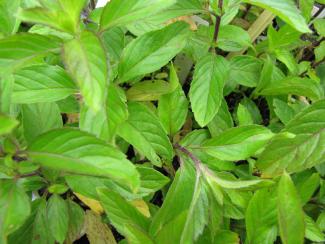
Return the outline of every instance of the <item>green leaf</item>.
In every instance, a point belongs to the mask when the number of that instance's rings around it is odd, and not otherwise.
[[[176,0],[176,3],[162,11],[156,13],[152,15],[145,14],[145,18],[127,25],[128,30],[137,36],[143,35],[145,33],[163,28],[169,21],[175,18],[188,15],[189,16],[198,13],[206,12],[205,11],[200,0]]]
[[[305,237],[310,240],[314,242],[323,242],[325,241],[325,237],[323,233],[319,227],[312,218],[307,215],[305,215],[305,219],[306,229]]]
[[[247,241],[248,244],[263,244],[274,243],[276,239],[277,235],[277,222],[276,199],[275,191],[270,189],[262,189],[257,191],[251,199],[247,208],[245,216],[246,216],[245,223],[246,221]]]
[[[278,118],[280,119],[283,124],[286,124],[294,117],[295,113],[294,109],[290,107],[287,103],[283,101],[278,99],[274,99],[273,101],[274,111]]]
[[[19,123],[18,121],[13,118],[8,117],[0,114],[0,136],[5,134],[9,134]]]
[[[108,84],[107,66],[106,55],[102,45],[98,37],[90,31],[83,31],[80,36],[64,44],[63,51],[63,58],[66,66],[72,76],[79,85],[86,104],[94,110],[94,112],[98,112],[104,104],[106,88]]]
[[[31,243],[35,244],[54,243],[55,241],[50,232],[49,224],[47,216],[46,207],[46,203],[45,199],[40,198],[35,200],[31,203],[32,209],[31,214],[21,227],[11,235],[9,237],[9,244],[22,244]]]
[[[188,209],[189,209],[193,195],[195,183],[196,179],[194,170],[190,162],[186,161],[181,166],[178,170],[165,198],[163,204],[154,217],[151,224],[150,229],[150,234],[153,236],[157,236],[164,228],[168,229],[168,223],[170,223],[174,220],[175,222],[182,214],[184,218],[181,225],[177,226],[174,225],[174,228],[179,227],[180,232],[173,233],[179,241],[175,243],[179,243],[180,238],[186,218]]]
[[[237,117],[239,126],[242,126],[254,124],[253,118],[252,117],[249,111],[245,106],[240,103],[238,106],[237,111]]]
[[[258,59],[254,57],[250,56],[236,56],[231,59],[230,64],[230,69],[231,71],[229,75],[229,82],[235,82],[238,84],[243,85],[249,87],[256,87],[260,77],[260,74],[262,66],[262,62]]]
[[[170,179],[162,174],[158,171],[152,168],[141,166],[137,166],[137,169],[140,174],[141,183],[140,185],[139,194],[148,194],[153,193],[159,190],[165,186],[170,180]]]
[[[308,97],[314,101],[316,101],[323,98],[324,96],[324,92],[322,88],[319,83],[311,79],[306,78],[294,77],[288,77],[282,80],[280,80],[272,81],[262,89],[259,93],[261,95],[286,95],[291,94],[303,96],[307,96]]]
[[[294,174],[293,180],[297,189],[298,194],[299,193],[302,205],[304,205],[311,199],[315,192],[318,188],[320,184],[320,177],[318,173],[312,173],[308,170],[302,172],[295,175]]]
[[[130,203],[123,199],[119,194],[107,189],[103,188],[99,188],[97,191],[100,199],[100,201],[114,227],[123,235],[128,236],[129,231],[128,229],[128,225],[133,226],[145,231],[149,228],[149,219],[147,218],[141,213]]]
[[[17,185],[15,181],[9,180],[0,180],[0,220],[1,218],[0,227],[0,235],[2,240],[3,236],[5,238],[11,233],[15,231],[22,225],[29,215],[31,211],[30,205],[30,201],[28,197],[24,191]]]
[[[274,137],[267,146],[258,159],[256,166],[263,172],[263,176],[267,177],[279,175],[285,170],[290,173],[297,172],[314,166],[323,162],[324,152],[321,148],[323,148],[325,144],[325,132],[324,128],[325,124],[323,117],[325,106],[325,100],[321,100],[308,107],[296,115],[287,125],[285,129],[287,132],[297,134],[294,138],[282,135],[281,134]]]
[[[220,106],[221,106],[223,94],[223,89],[227,75],[228,71],[228,63],[224,58],[220,56],[216,56],[212,54],[209,54],[204,57],[198,61],[195,68],[194,75],[189,94],[191,104],[195,119],[202,128],[209,123],[217,113]]]
[[[106,102],[101,110],[96,113],[91,108],[86,105],[83,105],[80,112],[79,127],[82,130],[88,132],[97,136],[97,137],[106,141],[112,142],[114,140],[117,128],[121,123],[125,122],[128,116],[128,112],[127,108],[126,99],[124,91],[114,84],[111,84],[108,86]]]
[[[62,68],[58,66],[42,65],[35,65],[18,70],[14,75],[15,82],[14,86],[14,90],[12,96],[12,102],[15,103],[25,104],[28,103],[37,103],[54,102],[65,98],[72,94],[77,92],[74,82],[71,79]]]
[[[169,93],[173,91],[174,90],[170,83],[167,82],[163,80],[148,80],[141,82],[137,83],[127,90],[126,95],[128,100],[131,101],[151,101],[158,100],[161,96]]]
[[[25,138],[28,142],[32,142],[37,136],[50,130],[53,129],[61,128],[63,124],[61,115],[58,106],[54,103],[38,103],[36,104],[30,104],[22,105],[21,110],[22,108],[22,123],[24,130],[24,134]]]
[[[259,187],[263,187],[271,185],[272,183],[271,181],[261,180],[262,179],[242,180],[238,179],[231,174],[227,172],[215,172],[215,173],[206,167],[205,167],[203,171],[207,181],[210,182],[214,182],[221,187],[225,189],[239,189],[243,190],[252,189]]]
[[[284,244],[288,244],[295,243],[295,244],[304,243],[305,229],[305,224],[304,215],[301,203],[295,187],[290,177],[287,173],[284,173],[280,179],[277,191],[278,196],[277,203],[278,217],[279,231],[281,239]]]
[[[67,200],[68,210],[69,217],[68,230],[66,241],[67,243],[71,243],[76,240],[80,239],[82,234],[83,234],[84,222],[85,217],[84,210],[76,203],[71,200]]]
[[[314,26],[319,35],[324,36],[325,36],[325,20],[323,19],[316,19],[314,22]]]
[[[169,25],[163,29],[147,33],[135,39],[129,43],[123,51],[119,67],[119,82],[123,82],[134,79],[134,78],[157,70],[168,63],[174,56],[182,50],[185,45],[190,33],[188,24],[181,22],[176,22],[176,23]]]
[[[246,159],[251,156],[252,156],[260,149],[264,147],[269,140],[273,137],[273,133],[266,128],[261,126],[255,125],[251,125],[247,126],[244,126],[232,128],[227,130],[216,137],[208,140],[199,148],[206,152],[212,156],[218,158],[222,160],[228,160],[233,161]]]
[[[129,117],[127,121],[118,127],[118,135],[131,144],[143,155],[147,157],[152,163],[158,166],[161,166],[161,161],[158,155],[159,155],[166,159],[170,160],[173,155],[173,149],[171,144],[167,136],[165,131],[158,118],[149,108],[142,104],[134,102],[128,103],[129,113]]]
[[[240,243],[240,241],[239,237],[237,233],[226,230],[218,230],[215,235],[214,240],[214,244],[221,244],[225,243],[230,244],[236,244]]]
[[[151,234],[155,236],[159,243],[164,243],[164,239],[166,242],[166,233],[169,239],[176,243],[193,243],[199,236],[203,232],[204,228],[208,221],[208,213],[206,210],[208,206],[208,198],[203,176],[199,170],[195,172],[191,166],[192,162],[185,157],[182,157],[181,162],[181,168],[177,171],[176,176],[169,190],[162,206],[155,216],[150,229]]]
[[[15,33],[18,29],[20,23],[16,18],[16,14],[18,11],[20,4],[20,0],[13,0],[11,1],[1,1],[0,4],[0,33],[2,33],[6,35],[10,35]]]
[[[286,22],[294,28],[303,33],[309,33],[311,32],[307,25],[305,20],[298,9],[293,1],[289,0],[274,0],[270,1],[266,0],[245,0],[243,1],[266,9],[277,15]]]
[[[116,130],[119,125],[127,120],[128,116],[128,109],[127,107],[125,94],[123,90],[116,86],[112,84],[108,86],[107,105],[107,115],[109,119],[108,122],[109,130],[111,135],[115,135]]]
[[[57,0],[55,1],[42,1],[42,7],[36,7],[32,8],[22,9],[19,14],[19,18],[25,22],[29,22],[42,24],[51,26],[52,27],[66,32],[75,33],[79,28],[79,24],[81,12],[85,5],[88,0],[72,0],[68,1],[62,0]]]
[[[325,57],[325,41],[321,42],[319,46],[315,48],[315,61],[318,62],[322,62],[322,61]]]
[[[179,85],[179,80],[176,71],[173,66],[171,66],[170,77],[170,84],[176,84],[176,89],[170,93],[162,96],[159,98],[158,107],[158,114],[161,121],[165,129],[169,135],[173,135],[178,132],[185,123],[188,111],[188,101],[180,84]]]
[[[116,27],[105,31],[101,34],[101,38],[103,42],[103,44],[108,53],[111,60],[117,62],[120,58],[123,50],[126,44],[125,35],[123,29],[119,27]]]
[[[103,141],[83,132],[73,129],[62,129],[58,130],[55,130],[38,137],[30,147],[28,153],[31,159],[43,166],[76,174],[92,175],[97,176],[108,177],[134,190],[138,188],[140,183],[138,173],[134,165],[129,161],[125,157],[122,153],[115,148],[107,144]]]
[[[49,227],[53,237],[60,243],[64,243],[63,242],[66,238],[68,230],[69,218],[68,206],[65,200],[63,200],[59,195],[53,194],[50,198],[48,202],[47,209],[47,215],[49,223]]]
[[[312,13],[313,8],[315,3],[315,0],[299,0],[299,7],[302,13],[302,14],[308,23],[309,19],[310,20]]]
[[[223,98],[223,100],[217,114],[215,116],[212,120],[208,125],[209,132],[210,132],[213,137],[217,136],[225,130],[230,128],[234,126],[233,120],[231,115],[228,109],[228,106],[225,100]]]
[[[144,18],[154,14],[161,11],[166,8],[174,4],[177,0],[145,0],[141,1],[133,0],[112,0],[106,5],[103,11],[100,22],[101,30],[102,30],[116,26],[123,26],[138,20],[144,19]]]
[[[59,39],[52,37],[46,37],[41,35],[26,33],[19,33],[21,34],[14,35],[4,39],[0,39],[0,67],[4,68],[0,72],[1,73],[5,72],[3,71],[13,70],[39,57],[45,56],[50,53],[59,51],[60,43]],[[19,48],[17,51],[17,46]]]
[[[251,39],[248,33],[248,32],[237,26],[231,25],[223,25],[225,26],[221,26],[217,43],[217,47],[225,51],[232,52],[240,51],[250,46],[251,44]]]
[[[14,82],[14,79],[12,74],[8,74],[6,75],[0,76],[0,111],[4,113],[8,114],[10,113],[11,99]]]

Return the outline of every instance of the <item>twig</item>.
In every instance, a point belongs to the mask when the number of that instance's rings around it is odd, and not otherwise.
[[[190,158],[191,158],[194,163],[196,168],[199,169],[200,169],[202,163],[200,159],[199,159],[192,153],[184,147],[183,147],[177,143],[173,146],[177,149],[185,154]]]
[[[216,18],[215,28],[213,42],[215,45],[217,42],[220,30],[221,19],[222,15],[223,4],[223,0],[219,0],[218,4],[218,8],[220,11],[220,16],[219,14]]]
[[[36,176],[40,173],[38,172],[35,172],[27,174],[19,175],[19,178],[25,178],[29,177]]]

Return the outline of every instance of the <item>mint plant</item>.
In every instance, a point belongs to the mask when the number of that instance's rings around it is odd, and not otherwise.
[[[235,244],[285,243],[290,244],[324,242],[325,220],[325,19],[319,18],[323,13],[325,0],[110,0],[103,8],[95,8],[97,0],[0,0],[0,243],[18,244],[35,243],[46,244],[63,243],[200,244],[218,243]]]

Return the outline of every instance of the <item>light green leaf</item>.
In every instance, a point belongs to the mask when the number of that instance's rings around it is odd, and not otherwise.
[[[251,39],[248,33],[248,32],[237,26],[231,25],[223,25],[225,26],[221,26],[217,43],[217,47],[225,51],[232,52],[240,51],[247,47],[251,45]]]
[[[150,228],[150,233],[153,237],[159,235],[159,232],[163,231],[165,228],[168,229],[168,224],[180,217],[179,216],[184,214],[184,218],[180,227],[179,225],[179,230],[182,231],[187,216],[187,212],[191,204],[191,200],[193,199],[193,195],[196,178],[194,168],[191,166],[192,162],[186,161],[181,166],[178,170],[165,198],[162,206],[155,215],[152,221]],[[169,233],[172,240],[172,234],[177,237],[178,241],[180,240],[181,232],[174,233]],[[174,224],[174,228],[176,227]]]
[[[127,121],[118,127],[118,135],[131,144],[143,155],[147,157],[152,163],[159,166],[161,165],[161,161],[158,155],[159,155],[166,159],[170,160],[173,155],[173,149],[171,144],[167,136],[165,131],[158,118],[149,108],[142,104],[134,102],[128,103],[129,113],[129,117]]]
[[[314,22],[314,26],[319,35],[324,36],[325,36],[325,20],[323,19],[316,19]]]
[[[175,90],[168,94],[161,96],[158,103],[158,114],[161,121],[165,129],[169,135],[173,135],[178,132],[185,123],[188,111],[188,101],[180,84],[179,85],[179,80],[176,71],[173,66],[171,66],[170,75],[170,84],[176,86]]]
[[[107,144],[103,141],[94,137],[89,134],[73,129],[62,129],[58,130],[55,130],[38,137],[30,147],[28,153],[31,159],[43,166],[76,174],[90,175],[108,177],[134,190],[138,188],[140,183],[139,176],[134,165],[129,161],[125,157],[122,153],[115,148]]]
[[[28,103],[37,103],[54,102],[65,98],[72,94],[77,92],[74,82],[71,79],[62,68],[58,66],[42,65],[36,65],[32,66],[18,70],[14,75],[15,82],[14,86],[14,90],[12,96],[12,102],[15,103],[25,104]]]
[[[0,78],[0,111],[4,113],[9,114],[10,112],[11,103],[11,99],[14,82],[14,78],[12,74],[8,74],[1,77]]]
[[[295,175],[293,179],[294,182],[297,189],[298,194],[299,193],[302,205],[304,205],[311,199],[315,192],[318,188],[320,184],[320,177],[318,173],[312,173],[308,170],[302,172]]]
[[[129,31],[137,36],[143,35],[145,33],[155,30],[161,29],[171,20],[178,17],[187,15],[189,16],[198,13],[206,12],[205,11],[200,0],[176,0],[176,3],[162,11],[158,12],[153,15],[148,16],[146,12],[145,18],[135,22],[136,23],[130,23],[127,27]]]
[[[147,33],[135,39],[127,45],[123,52],[119,66],[119,82],[124,82],[132,79],[138,76],[146,74],[157,70],[168,63],[174,56],[182,50],[185,45],[190,33],[188,24],[181,22],[176,22],[176,23],[169,25],[163,29]]]
[[[214,182],[221,187],[227,189],[236,189],[247,190],[256,188],[261,187],[270,186],[268,185],[274,184],[270,181],[260,179],[244,180],[242,180],[238,179],[231,174],[227,172],[214,172],[205,167],[203,171],[207,181],[212,181]]]
[[[262,189],[257,191],[251,199],[247,208],[245,216],[246,216],[245,223],[246,221],[247,241],[248,244],[271,244],[275,242],[277,235],[277,222],[276,199],[276,195],[274,190],[268,189]]]
[[[305,33],[309,33],[311,32],[305,20],[298,9],[293,1],[289,0],[271,0],[273,1],[265,0],[245,0],[243,1],[266,9],[277,15],[286,22],[294,28],[301,32]]]
[[[144,0],[140,1],[134,0],[111,0],[105,7],[102,14],[100,22],[101,30],[102,30],[116,26],[123,26],[138,20],[144,19],[144,18],[154,14],[163,10],[164,9],[169,7],[174,4],[177,0]]]
[[[158,100],[162,95],[167,94],[173,91],[174,90],[170,83],[167,82],[163,80],[148,80],[141,82],[137,83],[127,90],[126,95],[128,100],[131,101],[151,101]]]
[[[59,195],[54,194],[50,198],[48,202],[47,209],[47,215],[49,223],[49,227],[53,237],[60,243],[64,243],[63,242],[66,238],[68,230],[69,219],[69,215],[68,208],[66,201],[62,199]]]
[[[31,204],[32,210],[31,214],[21,227],[11,235],[9,237],[9,244],[22,244],[31,243],[35,244],[54,243],[55,241],[50,232],[49,224],[47,216],[46,205],[46,200],[42,198],[34,200]]]
[[[79,85],[86,104],[94,110],[94,112],[98,112],[104,104],[106,88],[108,83],[107,66],[107,60],[105,52],[99,39],[96,35],[88,31],[83,31],[80,36],[64,44],[63,51],[63,56],[65,64],[72,76]]]
[[[255,154],[258,150],[264,147],[269,140],[273,137],[273,133],[266,128],[261,126],[255,125],[250,125],[248,126],[244,126],[231,128],[220,134],[216,137],[208,140],[199,148],[205,152],[206,152],[212,156],[218,158],[222,160],[226,160],[233,161],[246,159],[251,156]]]
[[[262,68],[262,62],[258,59],[254,57],[250,56],[236,56],[231,59],[230,64],[230,69],[231,71],[229,75],[229,82],[235,82],[238,84],[243,85],[249,87],[256,87],[260,77],[260,73]]]
[[[315,61],[317,62],[321,62],[325,57],[325,41],[322,41],[318,47],[316,47],[314,53],[315,51]]]
[[[18,121],[13,118],[8,117],[0,114],[0,136],[6,134],[10,133],[19,123]]]
[[[312,13],[313,8],[315,3],[315,0],[299,0],[299,7],[302,13],[302,14],[308,23],[309,19],[310,20]]]
[[[294,117],[295,113],[294,109],[290,107],[287,103],[283,101],[278,99],[274,99],[273,101],[274,111],[278,118],[280,119],[283,124],[286,124]]]
[[[167,236],[176,243],[183,243],[181,244],[193,243],[203,231],[208,219],[208,213],[206,210],[208,206],[208,198],[202,175],[200,171],[195,172],[191,166],[192,162],[186,158],[182,158],[182,165],[178,172],[177,181],[175,177],[173,184],[169,190],[162,207],[158,212],[153,220],[150,231],[158,240],[165,239],[166,233],[171,233]],[[171,223],[178,223],[179,232],[175,232],[171,230]],[[180,190],[184,189],[183,184],[188,184],[190,183],[194,184],[188,188],[188,191],[181,192]],[[177,195],[179,199],[176,207],[175,201]],[[170,213],[166,212],[170,209]]]
[[[16,18],[16,14],[18,11],[20,4],[20,0],[13,0],[11,1],[1,1],[0,4],[0,33],[2,33],[6,35],[10,35],[15,33],[18,29],[20,23]]]
[[[36,7],[32,8],[22,9],[19,14],[19,18],[25,22],[39,23],[40,24],[48,25],[52,27],[66,32],[75,33],[79,28],[79,24],[81,12],[85,5],[88,0],[68,0],[70,1],[62,0],[56,0],[54,1],[42,1],[42,7]]]
[[[97,191],[102,205],[104,209],[110,220],[116,229],[123,235],[128,236],[129,231],[127,226],[130,225],[138,228],[141,230],[146,231],[149,226],[149,219],[147,218],[135,208],[132,204],[128,202],[117,193],[107,189],[99,187]]]
[[[115,62],[119,61],[120,58],[123,50],[126,44],[125,35],[123,29],[119,27],[116,27],[105,31],[101,34],[101,38],[104,46],[108,53],[110,58],[110,61],[115,61]]]
[[[294,138],[281,135],[278,135],[272,139],[258,159],[256,166],[263,172],[263,176],[266,177],[280,175],[284,169],[289,173],[296,172],[312,167],[323,162],[324,153],[325,137],[325,121],[323,116],[325,108],[325,100],[321,100],[308,107],[296,115],[287,125],[285,129],[286,132],[297,134]]]
[[[300,244],[304,243],[305,229],[305,224],[304,215],[301,203],[295,187],[290,177],[287,173],[284,173],[280,179],[277,191],[278,197],[277,201],[278,219],[279,231],[281,239],[284,244]]]
[[[325,237],[323,233],[319,227],[312,218],[307,215],[305,215],[305,219],[306,229],[305,237],[310,240],[314,242],[323,242],[325,241]]]
[[[319,83],[311,79],[306,78],[294,77],[288,77],[282,80],[280,80],[272,81],[263,88],[259,93],[261,95],[285,95],[292,94],[297,95],[306,96],[313,100],[314,101],[316,101],[323,98],[324,96],[324,92],[322,88]]]
[[[200,60],[198,62],[195,68],[194,75],[189,94],[191,104],[195,119],[202,128],[209,123],[217,113],[220,106],[222,102],[224,84],[228,73],[228,63],[224,58],[220,56],[216,56],[212,54],[208,54]]]
[[[9,180],[0,180],[0,220],[1,218],[0,227],[0,235],[2,240],[3,236],[5,238],[11,233],[15,231],[22,225],[29,215],[31,211],[30,206],[30,201],[28,197],[24,191],[17,185],[15,181]]]
[[[118,126],[123,122],[127,120],[128,116],[128,111],[126,102],[126,98],[123,90],[112,84],[113,85],[109,85],[108,89],[107,102],[107,112],[109,120],[109,128],[111,132],[111,134],[115,134],[115,132]]]
[[[21,110],[22,108],[22,123],[24,130],[24,134],[25,138],[28,142],[32,142],[37,136],[50,130],[60,128],[63,126],[62,118],[58,106],[54,103],[38,103],[34,104],[30,104],[22,105]]]
[[[27,63],[39,57],[45,56],[50,53],[59,51],[60,43],[59,39],[52,37],[46,37],[41,35],[25,33],[21,33],[0,40],[0,65],[1,69],[0,73],[7,72]],[[17,46],[19,48],[17,51]]]
[[[239,126],[242,126],[254,124],[253,118],[252,117],[249,111],[245,106],[240,103],[238,106],[237,111],[237,117]]]
[[[211,133],[212,137],[215,137],[221,133],[225,130],[230,128],[234,126],[233,120],[231,115],[228,109],[228,106],[225,100],[223,98],[223,100],[217,114],[215,116],[212,120],[208,125],[209,132]]]
[[[137,166],[137,169],[140,175],[140,179],[141,181],[140,185],[139,194],[148,194],[153,193],[159,190],[165,186],[170,180],[170,179],[162,174],[158,171],[152,168],[141,166]]]

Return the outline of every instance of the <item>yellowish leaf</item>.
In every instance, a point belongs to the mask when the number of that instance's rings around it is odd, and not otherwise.
[[[86,197],[81,194],[77,193],[74,193],[80,200],[92,210],[96,213],[98,214],[102,214],[104,211],[104,210],[99,201]]]

